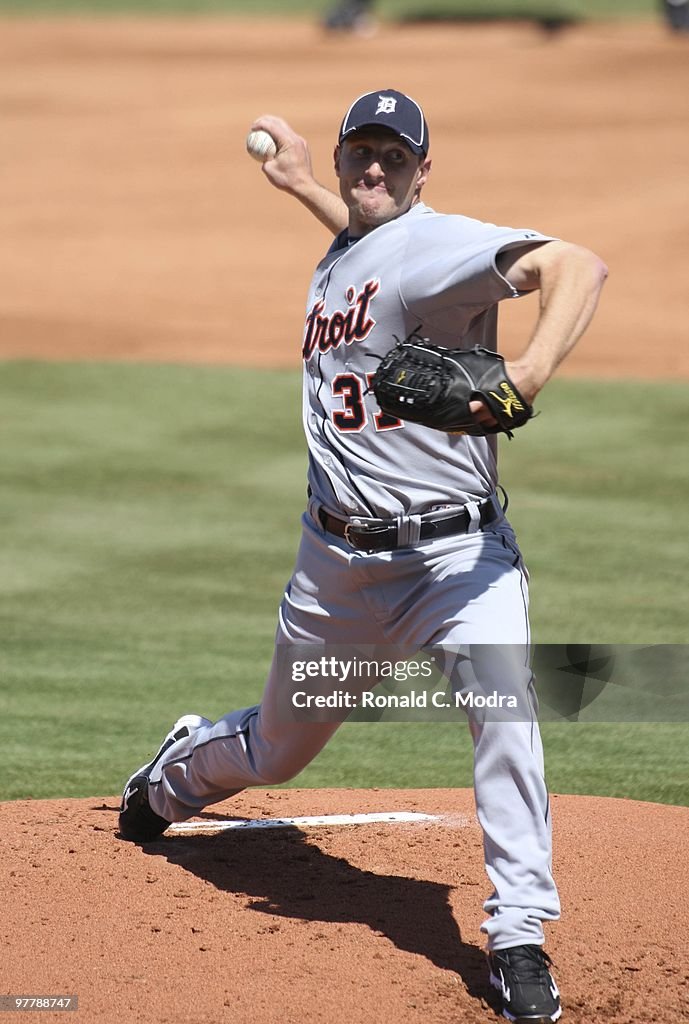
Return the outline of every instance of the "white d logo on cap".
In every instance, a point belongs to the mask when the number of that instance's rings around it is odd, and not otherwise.
[[[394,113],[395,111],[397,101],[395,97],[379,96],[379,100],[378,107],[376,111],[376,115],[381,114],[387,114]]]

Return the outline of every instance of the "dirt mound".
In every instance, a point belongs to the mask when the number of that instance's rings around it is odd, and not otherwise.
[[[81,1021],[173,1024],[229,1021],[245,1024],[323,1022],[402,1024],[483,1024],[495,1019],[496,1003],[488,984],[478,928],[489,886],[483,871],[481,836],[470,791],[314,790],[256,790],[215,807],[203,820],[397,811],[415,811],[442,816],[431,822],[232,830],[213,835],[174,835],[142,848],[116,838],[116,798],[70,801],[20,801],[0,805],[6,883],[2,918],[4,991],[20,994],[77,994]],[[689,916],[689,872],[685,852],[689,809],[602,798],[553,796],[556,871],[563,901],[563,921],[549,928],[548,947],[556,964],[568,1021],[574,1024],[625,1024],[689,1020],[689,955],[682,939]]]

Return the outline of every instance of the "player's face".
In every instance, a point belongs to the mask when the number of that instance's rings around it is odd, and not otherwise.
[[[416,155],[396,136],[391,133],[364,130],[347,139],[335,149],[335,170],[339,179],[340,193],[349,210],[349,229],[353,234],[362,235],[406,212],[417,199],[430,171],[430,161]]]

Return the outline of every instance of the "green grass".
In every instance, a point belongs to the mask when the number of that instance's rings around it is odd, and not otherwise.
[[[552,382],[538,399],[540,414],[514,441],[501,444],[501,476],[512,502],[509,513],[536,584],[531,605],[540,643],[685,643],[689,622],[684,594],[689,541],[680,524],[686,520],[686,502],[689,495],[689,465],[686,457],[687,431],[673,427],[689,423],[689,387],[685,383]],[[656,405],[644,400],[646,386]]]
[[[654,0],[380,0],[375,6],[376,15],[390,19],[417,17],[434,18],[442,17],[475,18],[539,18],[571,15],[584,18],[599,18],[637,16],[658,16],[658,8]],[[316,17],[330,8],[335,0],[0,0],[0,11],[16,14],[60,14],[78,11],[99,14],[107,14],[125,11],[142,15],[216,13],[251,15],[310,15]]]
[[[4,752],[0,799],[114,793],[178,713],[194,709],[212,718],[258,699],[271,654],[276,610],[293,562],[304,495],[305,457],[301,434],[298,372],[201,367],[10,362],[0,366],[0,743]],[[685,385],[554,381],[541,397],[542,415],[502,449],[503,478],[512,498],[511,514],[532,572],[534,636],[547,643],[683,643],[687,633],[685,576],[689,541],[683,528],[689,492],[684,439],[672,424],[685,422],[689,392]],[[551,784],[556,791],[597,793],[688,804],[689,725],[680,723],[544,725]],[[295,784],[410,787],[470,785],[471,756],[466,729],[450,724],[348,723]],[[270,414],[256,415],[271,393]]]
[[[553,792],[597,795],[673,804],[689,805],[689,726],[685,723],[621,723],[565,724],[544,723],[541,728],[546,760],[548,784]],[[463,726],[406,724],[357,724],[343,726],[332,742],[302,774],[296,784],[305,786],[422,788],[472,786],[472,752],[467,730]]]

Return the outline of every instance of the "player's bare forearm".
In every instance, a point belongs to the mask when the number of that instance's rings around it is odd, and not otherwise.
[[[338,196],[314,180],[310,183],[305,183],[301,190],[291,192],[305,207],[312,214],[330,231],[336,236],[347,226],[348,220],[347,208]]]
[[[293,196],[333,234],[337,234],[346,227],[348,220],[347,210],[340,197],[316,181],[313,175],[310,152],[306,140],[297,134],[286,121],[273,115],[262,115],[252,124],[252,130],[262,129],[272,136],[277,146],[276,156],[262,164],[263,172],[273,186]]]
[[[510,375],[524,396],[531,402],[584,333],[594,314],[602,288],[607,276],[607,267],[599,257],[585,248],[556,240],[534,248],[515,261],[506,271],[506,275],[513,285],[521,290],[538,288],[540,296],[540,312],[533,334],[525,351],[519,358],[507,365]]]

